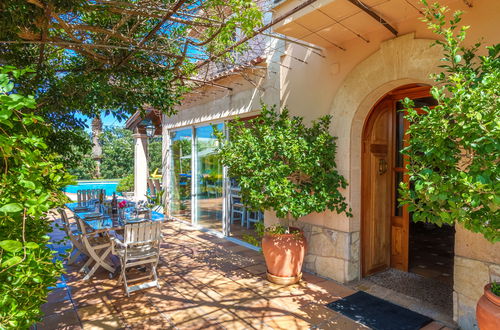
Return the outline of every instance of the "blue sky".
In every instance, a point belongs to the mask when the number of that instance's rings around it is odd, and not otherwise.
[[[117,127],[124,127],[126,120],[120,121],[113,116],[112,114],[108,115],[105,115],[104,112],[101,114],[101,118],[104,127],[108,126],[109,128],[110,126]],[[86,131],[90,132],[91,131],[90,127],[92,120],[93,119],[78,113],[74,116],[76,116],[76,118],[81,119],[85,121],[87,125]]]

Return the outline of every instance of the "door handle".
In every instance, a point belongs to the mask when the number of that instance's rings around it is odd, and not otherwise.
[[[382,175],[386,173],[388,169],[388,165],[386,160],[384,159],[386,158],[380,158],[379,161],[379,166],[378,171],[379,175]]]

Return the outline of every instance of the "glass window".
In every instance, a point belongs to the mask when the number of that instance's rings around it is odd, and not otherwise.
[[[222,232],[223,228],[223,168],[216,150],[218,146],[218,142],[215,136],[213,127],[211,125],[196,128],[196,180],[195,184],[196,188],[195,196],[196,210],[196,220],[198,224],[206,228]],[[215,125],[219,131],[223,130],[223,124]]]
[[[171,159],[170,177],[171,181],[170,211],[172,216],[185,221],[191,221],[192,204],[191,201],[192,161],[192,129],[184,129],[186,130],[175,131],[170,133],[171,145],[170,143]]]

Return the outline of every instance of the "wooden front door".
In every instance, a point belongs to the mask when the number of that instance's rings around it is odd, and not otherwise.
[[[392,135],[394,108],[392,100],[388,99],[380,102],[373,110],[365,129],[362,148],[363,165],[362,180],[362,202],[363,208],[361,232],[363,244],[362,248],[363,260],[363,276],[378,272],[390,266],[390,259],[391,231],[390,225],[391,199],[391,179],[389,166],[392,162],[393,139]]]
[[[409,231],[409,214],[406,207],[399,207],[397,201],[399,197],[397,188],[402,181],[407,182],[409,177],[405,174],[405,168],[408,160],[400,154],[401,149],[406,145],[405,132],[408,126],[399,100],[409,97],[420,103],[428,101],[429,97],[429,87],[411,85],[394,91],[386,95],[372,110],[365,124],[362,143],[362,217],[361,221],[362,257],[362,275],[366,276],[381,271],[390,267],[408,271]]]

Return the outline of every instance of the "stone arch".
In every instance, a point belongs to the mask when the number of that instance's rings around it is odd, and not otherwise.
[[[440,57],[440,49],[436,47],[430,47],[432,40],[428,39],[416,39],[413,33],[383,42],[380,49],[371,55],[359,64],[348,74],[334,97],[330,113],[336,118],[342,118],[342,120],[334,122],[333,130],[340,139],[348,139],[349,143],[339,143],[337,154],[349,156],[339,158],[338,167],[348,176],[349,186],[346,194],[353,212],[353,218],[350,225],[350,231],[359,231],[360,227],[361,201],[361,145],[363,128],[366,118],[377,101],[390,91],[404,85],[418,83],[431,85],[432,81],[429,77],[431,73],[436,71]]]

